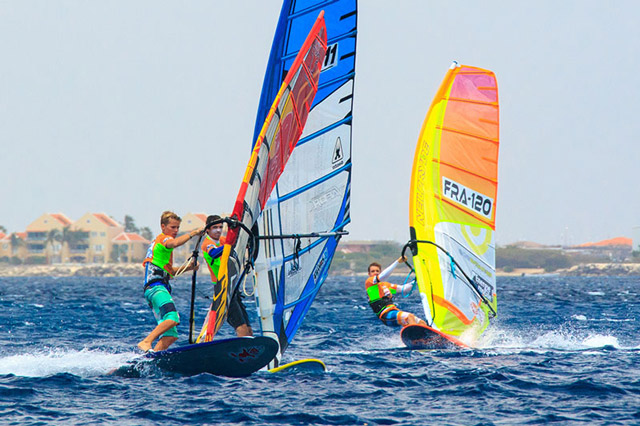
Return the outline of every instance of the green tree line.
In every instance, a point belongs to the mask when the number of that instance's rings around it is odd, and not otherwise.
[[[509,246],[496,248],[496,267],[509,272],[515,269],[528,268],[542,268],[547,272],[551,272],[583,263],[607,262],[610,260],[602,256],[579,254],[568,254],[562,250],[526,249]],[[367,253],[344,253],[340,251],[340,245],[332,262],[331,273],[339,275],[355,273],[360,274],[366,274],[369,263],[376,262],[381,264],[383,268],[390,264],[401,255],[402,245],[395,242],[386,241],[371,245]]]
[[[331,267],[331,272],[335,274],[348,274],[352,273],[361,274],[366,274],[370,263],[375,262],[380,263],[384,268],[401,256],[402,245],[396,242],[389,241],[385,241],[378,244],[373,244],[370,248],[369,252],[365,253],[344,253],[340,251],[336,252]]]

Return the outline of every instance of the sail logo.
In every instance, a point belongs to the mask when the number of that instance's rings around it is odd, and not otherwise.
[[[325,205],[333,200],[339,199],[343,191],[340,191],[338,187],[333,186],[326,191],[318,195],[309,201],[309,203],[311,206],[310,211],[316,211],[321,209]]]
[[[427,171],[426,164],[427,166],[430,150],[430,146],[427,140],[423,140],[421,143],[418,166],[416,176],[414,214],[415,214],[414,218],[417,223],[424,227],[426,222],[425,220],[426,216],[425,207],[425,190],[427,186],[426,180],[427,176]]]
[[[233,358],[240,363],[244,363],[244,362],[253,360],[260,356],[264,352],[264,348],[253,346],[250,347],[243,347],[240,352],[229,352],[229,356]]]
[[[473,281],[481,294],[487,299],[490,300],[492,297],[492,288],[489,282],[487,281],[482,277],[476,274],[474,274],[473,279]]]
[[[337,137],[335,146],[332,155],[332,168],[335,169],[343,165],[344,163],[344,156],[342,144],[340,137]]]
[[[447,178],[443,176],[442,189],[442,195],[455,203],[464,207],[489,219],[492,219],[493,205],[493,199],[471,189],[461,184]]]
[[[322,253],[322,254],[313,270],[313,278],[314,282],[318,283],[318,278],[327,260],[328,255],[327,252],[326,248],[325,248]]]
[[[338,61],[338,43],[336,43],[327,46],[327,48],[323,64],[321,70],[321,72],[336,66]]]

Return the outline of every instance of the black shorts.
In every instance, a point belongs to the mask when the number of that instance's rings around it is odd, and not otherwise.
[[[240,293],[241,293],[239,288],[235,293],[230,302],[228,314],[227,321],[234,329],[244,324],[249,325],[249,320],[247,312],[245,307],[242,301],[243,297]]]

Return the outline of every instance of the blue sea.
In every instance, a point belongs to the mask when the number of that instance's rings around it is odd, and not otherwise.
[[[105,425],[243,424],[474,425],[640,425],[640,280],[636,277],[506,277],[498,279],[499,316],[474,350],[409,351],[403,348],[397,328],[386,327],[376,319],[367,304],[362,279],[330,276],[283,359],[284,363],[304,358],[320,358],[329,367],[327,372],[268,373],[262,370],[246,378],[226,378],[205,374],[188,378],[159,372],[136,378],[109,375],[110,371],[139,356],[134,345],[154,327],[153,315],[142,298],[140,278],[0,278],[0,425]],[[174,284],[174,296],[183,319],[180,344],[186,343],[190,280],[184,277]],[[417,293],[397,302],[402,309],[420,313]],[[197,308],[201,322],[208,302],[202,298]],[[257,325],[251,297],[247,299],[255,328]],[[223,334],[230,337],[232,330],[225,324]]]

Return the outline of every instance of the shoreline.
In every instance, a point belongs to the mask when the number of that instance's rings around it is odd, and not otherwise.
[[[145,274],[141,263],[128,263],[126,264],[68,264],[46,265],[0,265],[0,277],[68,277],[75,276],[98,277],[118,277],[122,276],[141,277]],[[514,269],[510,271],[496,270],[496,276],[501,277],[536,276],[640,276],[640,263],[592,263],[577,265],[570,268],[547,272],[540,268],[528,268]],[[347,276],[366,277],[366,274],[358,273],[351,271],[335,271],[329,276]],[[406,274],[393,274],[400,276],[406,276]]]
[[[0,265],[0,277],[69,277],[74,276],[97,277],[112,277],[127,276],[140,277],[144,275],[144,269],[140,263],[129,263],[125,264],[68,264],[46,265]]]

